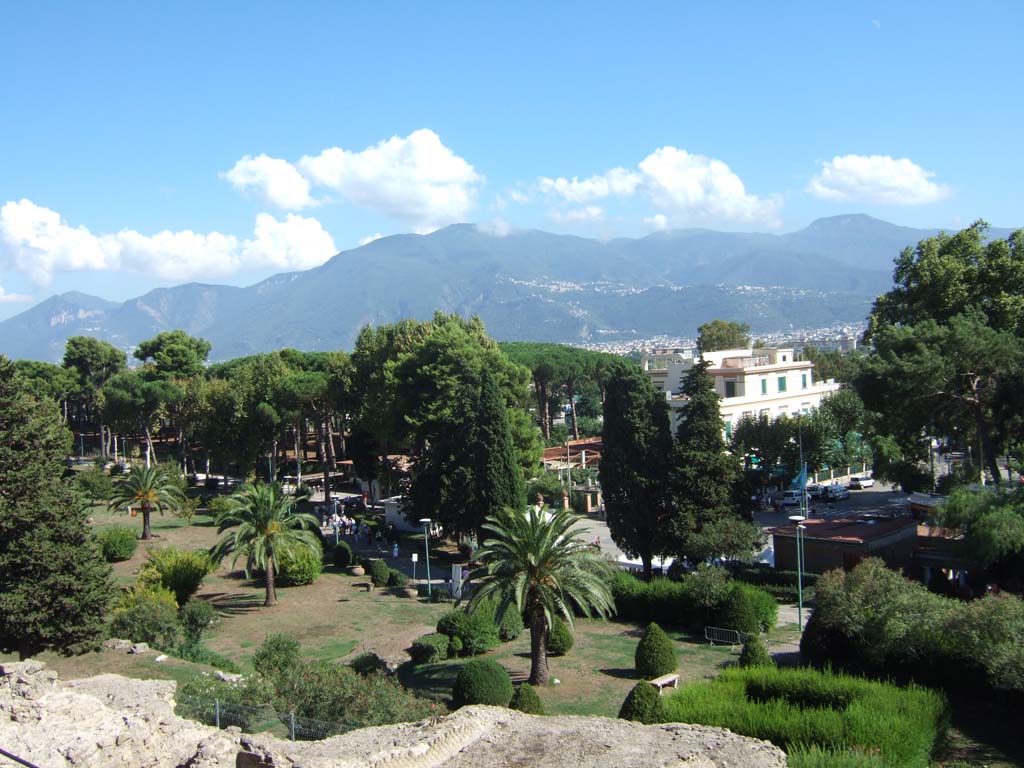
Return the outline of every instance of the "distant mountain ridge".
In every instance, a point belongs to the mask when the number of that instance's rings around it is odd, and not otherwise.
[[[54,296],[0,324],[0,351],[10,357],[60,361],[67,337],[92,334],[126,349],[164,330],[179,328],[212,341],[212,361],[288,347],[309,350],[350,349],[360,328],[367,323],[381,324],[407,317],[427,319],[437,310],[480,315],[495,338],[567,342],[665,334],[693,335],[698,324],[717,317],[748,322],[755,333],[862,321],[874,297],[890,287],[893,261],[902,249],[939,232],[898,226],[857,213],[821,219],[796,232],[778,235],[691,229],[655,233],[639,239],[621,238],[605,241],[525,229],[499,237],[471,224],[454,225],[427,235],[394,235],[339,254],[312,270],[279,274],[246,288],[192,283],[154,290],[119,304],[76,292]],[[991,237],[1006,237],[1012,230],[992,230]]]

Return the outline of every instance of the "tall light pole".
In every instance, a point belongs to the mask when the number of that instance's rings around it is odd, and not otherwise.
[[[796,538],[797,560],[798,582],[798,625],[801,631],[803,630],[802,613],[803,604],[802,591],[803,549],[803,535],[805,515],[790,515],[788,519],[796,524]]]
[[[431,581],[429,561],[429,526],[431,522],[431,518],[423,518],[418,521],[424,528],[425,554],[425,559],[427,583],[428,597],[431,597]]]

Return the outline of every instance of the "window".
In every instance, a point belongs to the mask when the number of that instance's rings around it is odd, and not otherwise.
[[[785,376],[780,376],[777,381],[778,387],[778,392],[783,393],[787,391],[787,384]]]
[[[725,435],[727,440],[732,438],[732,434],[733,426],[731,421],[725,421]]]
[[[787,357],[784,353],[781,357],[782,362],[786,362],[787,361]]]
[[[724,382],[725,388],[725,398],[731,398],[736,396],[736,381],[732,380],[727,380]]]
[[[765,396],[768,392],[768,384],[766,378],[761,378],[761,394]]]
[[[805,389],[808,387],[808,381],[807,374],[804,372],[801,376],[802,388]]]

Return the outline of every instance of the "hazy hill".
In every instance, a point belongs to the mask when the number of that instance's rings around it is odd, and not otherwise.
[[[901,249],[937,232],[901,227],[858,214],[817,220],[799,232],[778,235],[690,229],[603,241],[526,229],[498,237],[469,224],[451,226],[428,235],[396,235],[338,254],[318,268],[275,276],[248,288],[195,284],[159,289],[120,304],[74,292],[55,296],[0,324],[0,352],[16,358],[59,360],[68,336],[92,334],[126,348],[161,331],[178,327],[213,342],[212,360],[282,348],[321,349],[350,348],[360,327],[410,317],[427,318],[436,310],[480,315],[495,338],[555,341],[693,333],[698,324],[716,317],[748,321],[755,333],[863,320],[874,296],[890,287],[893,260]]]

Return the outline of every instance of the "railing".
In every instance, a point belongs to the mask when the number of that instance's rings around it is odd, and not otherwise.
[[[734,647],[738,645],[742,645],[749,635],[733,629],[720,628],[707,626],[705,629],[705,639],[709,641],[709,644],[713,645],[717,642],[726,643]]]
[[[297,716],[292,712],[277,711],[271,706],[257,707],[224,702],[218,699],[208,699],[197,697],[183,697],[176,700],[175,712],[180,716],[219,728],[234,726],[248,733],[270,732],[274,735],[294,741],[309,741],[320,740],[352,730],[357,726]]]
[[[40,767],[1,748],[0,749],[0,756],[7,758],[27,768],[38,768]]]

